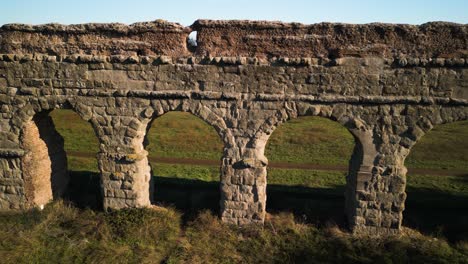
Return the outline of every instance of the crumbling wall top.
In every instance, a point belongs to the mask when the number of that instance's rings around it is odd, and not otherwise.
[[[372,23],[366,24],[321,23],[308,25],[297,23],[287,23],[276,21],[220,20],[196,20],[192,26],[188,27],[162,20],[127,25],[115,23],[107,24],[89,24],[71,25],[49,24],[36,26],[16,24],[5,25],[0,28],[0,53],[25,54],[34,53],[52,55],[88,54],[93,55],[139,55],[143,56],[162,55],[177,57],[202,56],[219,57],[256,57],[261,58],[290,57],[329,58],[354,57],[367,57],[372,56],[386,58],[414,57],[419,58],[468,58],[468,25],[443,22],[434,22],[418,25]],[[192,49],[187,46],[187,39],[190,31],[197,31],[197,47]]]
[[[73,33],[77,34],[98,33],[113,33],[125,35],[132,34],[139,34],[149,32],[187,32],[188,28],[178,23],[174,23],[163,20],[156,20],[149,22],[140,22],[129,25],[120,23],[92,23],[82,24],[66,25],[54,23],[39,25],[17,24],[9,24],[3,25],[0,29],[0,33],[11,31],[13,31],[43,33],[45,34],[50,33]]]
[[[210,20],[197,20],[191,27],[198,32],[198,55],[225,56],[280,57],[315,57],[336,58],[349,56],[356,57],[374,56],[385,57],[411,56],[416,57],[466,57],[468,53],[468,25],[445,22],[432,22],[420,25],[374,23],[366,24],[321,23],[308,25],[297,23],[286,23],[282,22],[233,20],[222,21]]]
[[[35,53],[53,55],[87,54],[94,55],[154,55],[185,56],[189,54],[186,43],[186,38],[191,30],[177,23],[173,23],[162,20],[157,20],[152,22],[144,22],[128,25],[116,23],[105,24],[95,23],[89,24],[67,25],[56,24],[34,25],[13,24],[5,25],[0,28],[0,52],[20,54]]]
[[[322,27],[335,27],[333,26],[352,28],[365,28],[377,26],[389,29],[398,27],[407,28],[412,28],[417,30],[426,31],[434,28],[443,27],[452,27],[456,28],[465,27],[468,25],[456,23],[441,21],[428,22],[420,25],[406,24],[381,23],[379,22],[363,24],[338,23],[332,22],[324,22],[312,24],[306,24],[295,22],[272,21],[260,20],[221,20],[197,19],[190,27],[195,30],[202,28],[231,28],[266,29],[309,29],[313,30]]]

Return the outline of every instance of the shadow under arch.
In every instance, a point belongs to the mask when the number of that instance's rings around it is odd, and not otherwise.
[[[330,221],[344,226],[346,184],[356,184],[357,175],[349,175],[358,171],[362,163],[363,151],[360,141],[349,127],[346,117],[339,121],[333,116],[305,114],[286,119],[273,123],[274,127],[263,138],[264,145],[262,150],[269,160],[267,180],[267,211],[271,212],[286,211],[292,212],[301,220],[320,224]]]
[[[61,123],[62,129],[72,120],[63,120],[63,117],[51,117],[58,112],[68,112],[75,116],[74,121],[86,123],[93,129],[88,129],[93,136],[97,132],[91,121],[86,122],[68,101],[64,101],[44,107],[38,104],[25,107],[27,114],[19,112],[19,115],[24,117],[20,126],[20,146],[26,153],[21,159],[23,174],[26,200],[29,207],[42,207],[50,201],[57,199],[65,199],[79,207],[89,207],[97,209],[102,208],[102,196],[100,188],[100,173],[98,173],[96,156],[87,152],[80,154],[95,161],[92,169],[88,166],[78,170],[79,165],[74,166],[73,170],[69,170],[70,156],[65,146],[64,138],[55,125],[56,120]],[[68,136],[67,141],[75,141],[77,136]],[[79,131],[80,137],[84,131]],[[96,149],[100,148],[97,143]],[[76,161],[72,160],[73,166]]]
[[[408,168],[406,190],[407,196],[403,213],[403,225],[417,229],[425,233],[444,237],[452,241],[466,240],[468,236],[468,146],[466,139],[468,135],[468,120],[460,120],[454,119],[447,122],[440,121],[434,127],[418,137],[415,144],[411,146],[409,153],[405,158],[404,164]]]
[[[217,213],[219,212],[220,193],[219,188],[223,152],[225,148],[223,137],[225,132],[221,130],[219,126],[190,111],[180,111],[176,109],[154,117],[148,123],[143,143],[144,147],[149,153],[148,157],[151,167],[152,180],[150,186],[152,195],[151,199],[154,204],[172,206],[184,212],[184,218],[188,219],[201,210],[207,209]]]

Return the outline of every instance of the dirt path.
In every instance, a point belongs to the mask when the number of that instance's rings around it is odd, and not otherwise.
[[[272,162],[267,166],[272,168],[287,169],[314,170],[332,171],[345,172],[348,170],[348,166],[340,165],[306,164],[282,163],[283,162]],[[219,166],[221,162],[214,160],[209,160],[186,158],[177,158],[157,157],[159,158],[152,157],[148,157],[149,161],[153,162],[157,162],[167,164],[195,165],[210,166]],[[458,170],[430,169],[420,168],[408,168],[408,174],[438,175],[445,176],[468,176],[468,171]],[[83,158],[95,157],[95,154],[87,152],[68,151],[67,154],[71,156],[78,157],[85,157]]]

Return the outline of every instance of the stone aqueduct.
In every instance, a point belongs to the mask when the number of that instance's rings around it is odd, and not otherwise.
[[[378,234],[399,232],[405,200],[406,170],[404,162],[413,145],[435,125],[468,119],[468,26],[441,22],[429,23],[418,26],[383,24],[352,25],[324,23],[309,25],[254,21],[220,21],[198,20],[190,27],[158,20],[153,22],[124,25],[120,24],[46,25],[35,26],[12,24],[0,28],[0,209],[22,209],[41,205],[62,194],[66,186],[66,158],[61,137],[56,132],[47,113],[54,109],[72,109],[92,125],[100,142],[98,160],[105,208],[143,207],[151,204],[151,172],[143,142],[148,124],[155,118],[169,111],[184,111],[192,113],[215,128],[224,144],[220,173],[221,217],[223,221],[236,224],[263,223],[265,215],[268,159],[264,156],[265,144],[276,127],[287,120],[306,115],[327,117],[340,123],[354,135],[356,144],[347,175],[346,200],[346,214],[352,231]],[[189,46],[186,39],[191,31],[197,31],[197,46]]]

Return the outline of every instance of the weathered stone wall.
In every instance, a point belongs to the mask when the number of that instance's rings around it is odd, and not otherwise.
[[[100,142],[99,164],[105,208],[117,208],[150,206],[152,198],[151,172],[143,142],[150,121],[170,111],[184,111],[194,114],[215,128],[224,144],[223,157],[220,163],[221,218],[226,222],[238,224],[263,222],[265,215],[268,158],[263,154],[266,142],[278,125],[290,119],[305,115],[323,116],[339,122],[354,135],[356,143],[347,178],[346,211],[350,226],[355,232],[385,233],[399,231],[405,199],[406,171],[404,161],[412,146],[435,125],[468,119],[468,89],[467,26],[443,23],[428,24],[420,26],[374,24],[357,26],[349,25],[319,24],[310,26],[278,23],[197,21],[192,27],[199,35],[197,50],[192,55],[186,45],[186,38],[191,30],[179,26],[166,32],[160,28],[163,22],[145,24],[145,32],[158,32],[159,36],[147,45],[151,52],[139,53],[139,49],[126,46],[128,35],[114,32],[129,32],[138,26],[107,25],[57,26],[57,31],[46,29],[52,26],[3,26],[0,35],[0,51],[10,52],[0,56],[0,207],[16,209],[28,207],[30,169],[25,161],[30,153],[22,136],[30,121],[56,108],[71,108],[92,125]],[[28,40],[41,38],[57,32],[63,37],[46,45]],[[245,42],[245,35],[254,39],[271,38],[272,34],[280,37],[275,44]],[[336,52],[326,43],[334,43],[343,50],[353,47],[359,56],[346,52]],[[294,50],[290,49],[295,38],[308,40]],[[367,52],[377,44],[386,46],[381,53]],[[309,42],[311,33],[315,39],[320,35],[331,42]],[[144,33],[134,32],[132,38],[143,38]],[[110,49],[115,38],[120,38],[120,44]],[[82,42],[92,36],[96,44]],[[88,36],[77,42],[75,35]],[[52,52],[44,50],[47,45]],[[434,38],[438,34],[444,38]]]
[[[361,25],[329,23],[323,23],[308,25],[293,23],[254,21],[224,21],[198,20],[192,25],[192,29],[198,32],[198,55],[223,56],[279,57],[315,57],[330,58],[375,56],[392,58],[397,56],[430,58],[437,57],[450,58],[462,56],[466,56],[467,38],[466,26],[442,22],[427,23],[419,26],[402,24],[401,25],[377,23]]]
[[[186,36],[190,30],[176,23],[171,23],[161,20],[150,22],[136,23],[129,26],[122,24],[84,24],[67,26],[58,24],[49,24],[37,26],[18,24],[14,24],[4,25],[0,30],[0,53],[31,54],[36,53],[52,55],[86,54],[93,55],[145,55],[164,54],[170,56],[187,56],[188,52],[185,44]]]

